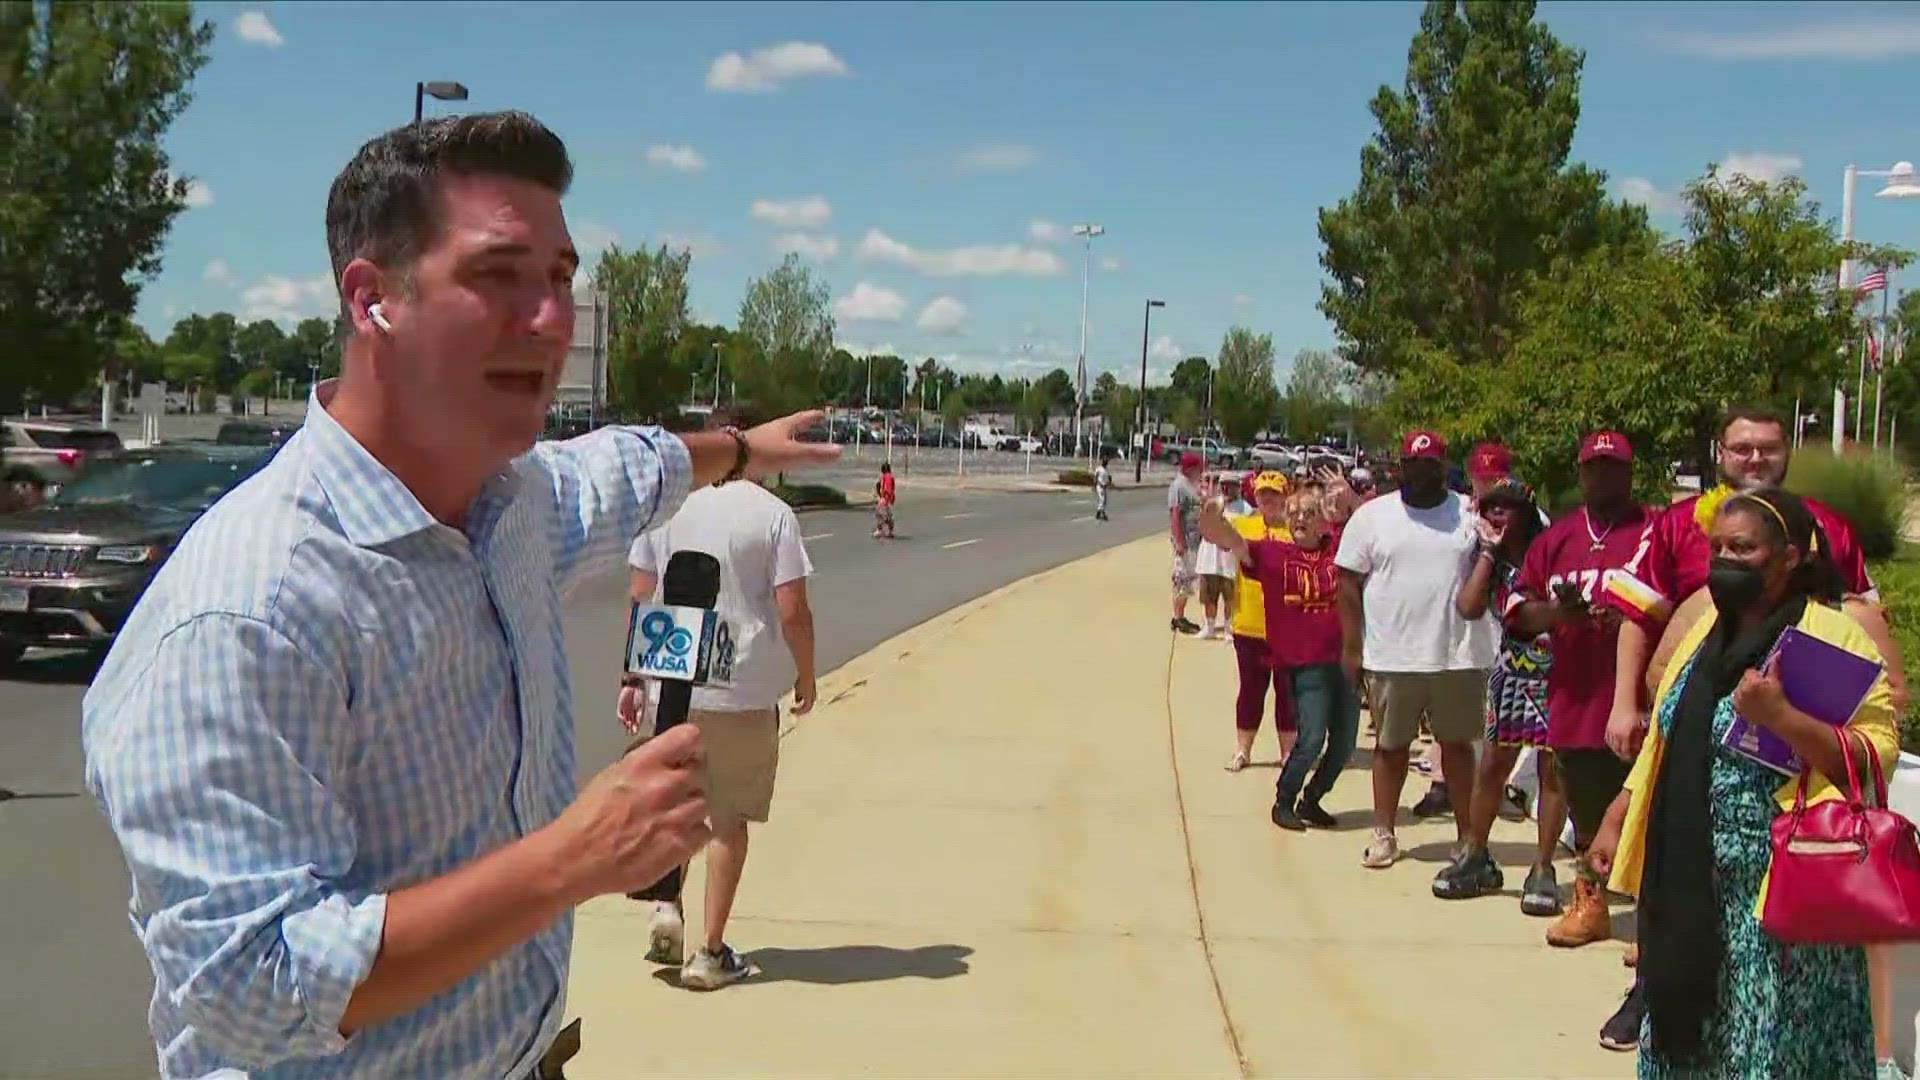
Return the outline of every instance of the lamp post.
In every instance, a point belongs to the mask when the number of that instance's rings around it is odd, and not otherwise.
[[[1086,350],[1088,331],[1088,302],[1090,279],[1091,244],[1093,239],[1104,234],[1104,227],[1095,223],[1079,223],[1071,227],[1072,234],[1083,238],[1084,244],[1083,273],[1083,295],[1079,357],[1076,374],[1076,402],[1074,426],[1074,435],[1077,455],[1083,429],[1083,418],[1087,379]]]
[[[1889,170],[1863,170],[1852,164],[1846,166],[1844,177],[1841,239],[1844,246],[1853,241],[1855,189],[1859,176],[1886,178],[1887,182],[1875,196],[1880,198],[1899,199],[1920,197],[1920,179],[1911,161],[1899,161]],[[1843,389],[1836,384],[1834,416],[1831,435],[1833,449],[1837,451],[1842,447],[1844,432]],[[1855,441],[1859,440],[1864,382],[1865,350],[1862,344],[1856,402]],[[1852,284],[1852,258],[1843,258],[1839,273],[1839,284],[1843,290]]]
[[[426,81],[416,83],[414,122],[417,126],[423,120],[423,111],[424,99],[429,96],[442,101],[466,101],[469,95],[467,87],[456,81]]]
[[[1138,409],[1136,432],[1141,444],[1136,459],[1136,484],[1141,482],[1149,442],[1145,429],[1146,405],[1146,381],[1147,359],[1151,312],[1155,307],[1165,307],[1164,301],[1150,299],[1145,302],[1141,358]]]

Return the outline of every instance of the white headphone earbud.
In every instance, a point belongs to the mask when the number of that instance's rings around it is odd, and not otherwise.
[[[391,333],[392,327],[383,314],[381,303],[374,303],[367,306],[366,312],[369,319],[377,327],[384,332]]]

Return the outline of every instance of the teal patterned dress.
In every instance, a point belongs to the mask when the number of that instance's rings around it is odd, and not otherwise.
[[[1714,754],[1710,781],[1714,861],[1725,953],[1717,1012],[1707,1020],[1701,1058],[1709,1067],[1683,1070],[1657,1058],[1650,1049],[1650,1029],[1643,1028],[1637,1074],[1644,1080],[1873,1080],[1876,1066],[1865,951],[1859,947],[1797,946],[1790,952],[1763,930],[1753,911],[1771,856],[1770,824],[1778,811],[1775,794],[1783,782],[1781,775],[1718,746],[1735,714],[1730,696],[1719,701],[1713,724]],[[1663,734],[1670,733],[1680,688],[1691,673],[1692,661],[1661,705],[1659,720]]]

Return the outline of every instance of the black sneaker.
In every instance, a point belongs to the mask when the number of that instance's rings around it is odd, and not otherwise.
[[[1185,617],[1172,619],[1170,623],[1172,631],[1188,635],[1197,634],[1202,628]]]
[[[1433,895],[1442,899],[1466,899],[1497,892],[1504,886],[1504,874],[1485,850],[1470,850],[1463,853],[1435,876],[1432,886]]]
[[[1618,1010],[1602,1027],[1599,1038],[1600,1044],[1605,1048],[1617,1051],[1630,1051],[1637,1047],[1643,1025],[1645,1008],[1640,985],[1637,980]]]
[[[1333,829],[1338,827],[1338,819],[1333,815],[1322,808],[1318,799],[1308,796],[1301,799],[1295,809],[1296,815],[1309,826],[1322,829]]]
[[[1530,809],[1529,801],[1524,791],[1512,785],[1506,785],[1502,800],[1498,809],[1498,815],[1501,819],[1517,822],[1524,821],[1529,817]]]
[[[1425,818],[1439,816],[1450,813],[1452,808],[1447,786],[1443,781],[1431,785],[1427,793],[1410,809],[1415,818]]]
[[[1293,806],[1283,802],[1276,802],[1270,813],[1270,818],[1274,825],[1287,830],[1297,832],[1306,830],[1307,824]]]
[[[1562,905],[1555,869],[1551,864],[1532,867],[1524,883],[1521,900],[1521,907],[1524,914],[1536,917],[1552,917],[1561,914]]]

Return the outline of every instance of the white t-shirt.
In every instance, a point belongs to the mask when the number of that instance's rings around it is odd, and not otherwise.
[[[721,587],[715,607],[732,632],[736,653],[732,688],[695,687],[690,707],[704,711],[746,711],[772,708],[795,684],[797,669],[780,627],[775,588],[810,575],[812,569],[794,513],[783,501],[756,483],[741,481],[695,489],[670,522],[635,539],[629,554],[630,566],[659,577],[676,551],[697,550],[713,555],[721,562]]]
[[[1363,662],[1367,670],[1388,673],[1420,673],[1491,668],[1498,653],[1498,624],[1488,619],[1463,620],[1455,606],[1455,595],[1471,571],[1477,543],[1476,519],[1463,496],[1451,493],[1436,508],[1409,508],[1397,492],[1367,501],[1356,510],[1343,531],[1334,563],[1339,567],[1364,575],[1363,598],[1364,621]]]

